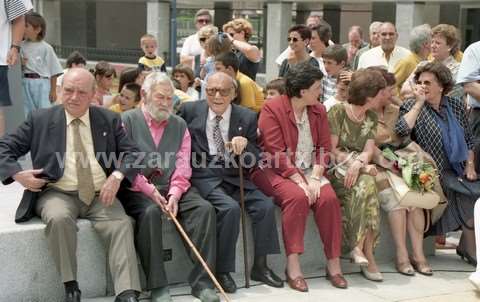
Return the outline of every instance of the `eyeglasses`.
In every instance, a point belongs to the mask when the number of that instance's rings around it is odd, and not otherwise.
[[[196,21],[197,23],[208,24],[211,22],[210,19],[197,19]]]
[[[381,36],[395,36],[396,33],[388,32],[383,32],[382,31]]]
[[[295,43],[299,41],[301,40],[295,37],[291,38],[292,37],[288,37],[287,40],[288,42],[292,42]]]
[[[231,91],[232,88],[221,89],[219,88],[206,88],[205,90],[207,95],[210,96],[214,96],[218,93],[216,92],[220,93],[221,96],[225,97],[229,95]]]

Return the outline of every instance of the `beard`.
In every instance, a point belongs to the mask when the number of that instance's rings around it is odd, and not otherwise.
[[[160,122],[165,120],[169,117],[171,113],[158,109],[155,105],[150,102],[146,103],[148,104],[145,104],[147,111],[151,116],[154,120]]]

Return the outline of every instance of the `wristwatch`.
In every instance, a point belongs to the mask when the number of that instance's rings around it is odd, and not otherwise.
[[[20,52],[21,48],[20,46],[15,44],[11,44],[10,48],[14,48],[17,49],[18,52]]]
[[[123,173],[117,170],[113,172],[112,173],[111,175],[115,177],[117,180],[122,181],[124,177]]]
[[[311,179],[319,181],[322,179],[318,176],[310,176]]]

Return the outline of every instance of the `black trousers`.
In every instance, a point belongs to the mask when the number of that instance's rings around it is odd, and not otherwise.
[[[239,233],[241,211],[239,202],[240,198],[240,192],[239,187],[224,182],[213,190],[206,198],[215,207],[217,218],[217,254],[216,269],[218,273],[235,272],[235,255],[236,245]],[[245,189],[245,208],[252,221],[252,226],[255,249],[255,256],[265,256],[269,254],[276,254],[280,253],[278,236],[277,232],[275,216],[275,206],[272,200],[257,189],[253,190]]]
[[[124,189],[118,194],[127,214],[134,218],[136,222],[135,233],[135,243],[146,277],[148,290],[168,285],[163,259],[162,226],[162,210],[144,194]],[[211,204],[202,198],[193,186],[180,198],[177,217],[180,223],[212,271],[215,272],[216,221],[215,211]],[[215,288],[207,273],[190,248],[186,246],[194,266],[188,277],[192,290],[198,292],[205,288]]]
[[[480,108],[472,108],[469,113],[469,123],[472,131],[472,135],[474,144],[474,150],[476,160],[475,161],[476,167],[475,167],[478,174],[480,171],[480,162],[479,158],[480,154]]]

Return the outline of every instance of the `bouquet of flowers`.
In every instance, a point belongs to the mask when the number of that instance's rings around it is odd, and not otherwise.
[[[408,186],[410,188],[421,193],[430,192],[433,190],[435,178],[437,177],[436,170],[432,164],[423,160],[414,154],[404,157],[399,156],[393,152],[390,148],[387,148],[382,151],[384,157],[394,162],[395,168],[401,171],[402,177]]]

